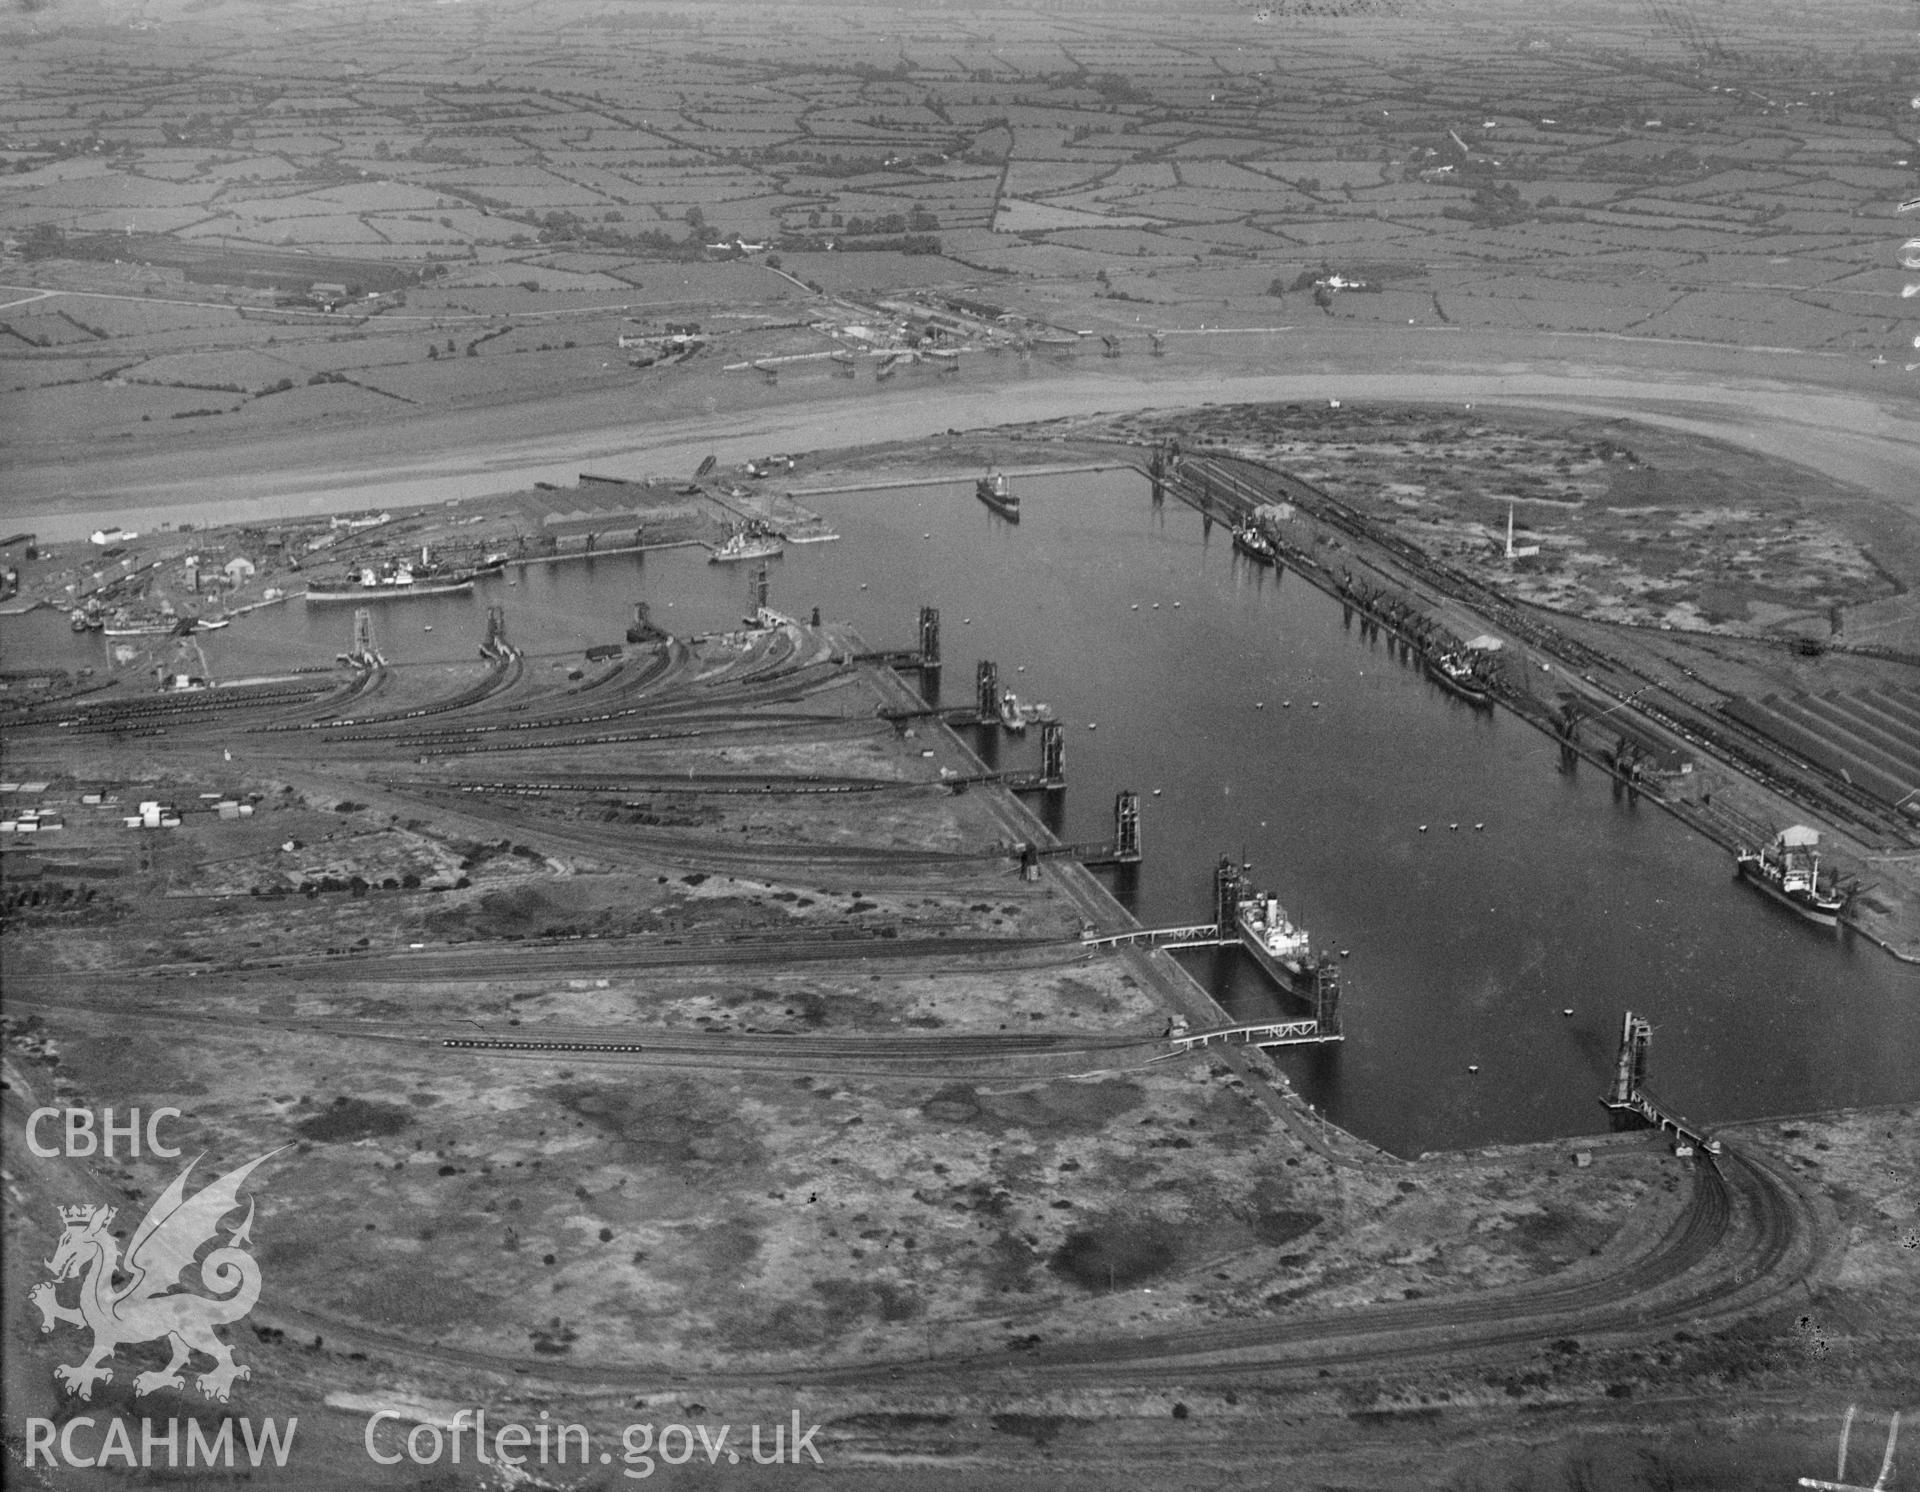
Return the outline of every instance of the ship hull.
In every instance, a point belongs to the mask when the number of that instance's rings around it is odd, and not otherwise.
[[[1841,908],[1827,909],[1791,894],[1768,877],[1759,866],[1757,859],[1743,857],[1738,860],[1738,870],[1741,878],[1808,921],[1823,927],[1838,927]]]
[[[748,544],[730,550],[724,547],[713,551],[709,558],[709,563],[716,564],[775,557],[781,554],[783,545],[777,541],[763,544]]]
[[[336,588],[310,586],[302,595],[309,604],[353,603],[469,593],[475,588],[473,579],[468,577],[456,580],[416,582],[405,586],[381,587],[355,586]]]
[[[1257,908],[1261,902],[1242,902],[1234,927],[1242,945],[1260,968],[1276,985],[1296,995],[1311,1000],[1314,994],[1314,976],[1308,957],[1305,934],[1301,930],[1298,956],[1289,956],[1276,952],[1268,946],[1264,924],[1256,910],[1250,915],[1249,908]]]
[[[1011,491],[1010,486],[1004,479],[982,478],[976,482],[975,495],[983,504],[1010,521],[1018,523],[1020,515],[1019,499]]]
[[[1253,959],[1276,984],[1300,997],[1311,999],[1314,992],[1312,972],[1291,961],[1284,961],[1272,954],[1255,938],[1246,934],[1243,928],[1241,940],[1242,945]]]

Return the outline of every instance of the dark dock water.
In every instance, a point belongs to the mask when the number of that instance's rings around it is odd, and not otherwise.
[[[1144,864],[1100,873],[1147,925],[1208,921],[1217,858],[1240,857],[1323,949],[1342,950],[1344,1044],[1282,1056],[1298,1088],[1336,1121],[1397,1152],[1598,1132],[1624,1009],[1652,1019],[1651,1073],[1660,1093],[1703,1122],[1920,1098],[1920,973],[1856,938],[1809,926],[1736,881],[1730,859],[1646,802],[1627,802],[1591,767],[1565,771],[1553,743],[1509,715],[1473,711],[1344,620],[1333,598],[1233,553],[1230,533],[1174,501],[1155,509],[1142,477],[1107,471],[1024,481],[1020,524],[1009,524],[976,500],[969,482],[811,498],[842,540],[789,548],[771,567],[774,608],[850,620],[873,648],[911,648],[920,605],[941,608],[944,704],[970,702],[976,661],[986,657],[1023,701],[1049,701],[1066,724],[1066,793],[1046,801],[1062,839],[1107,840],[1116,790],[1141,793]],[[490,604],[504,605],[513,640],[533,654],[619,640],[635,599],[649,600],[656,623],[681,634],[737,626],[747,594],[744,567],[707,565],[703,551],[684,550],[530,568],[461,596],[378,608],[379,646],[392,661],[474,656]],[[347,645],[351,612],[293,602],[203,639],[217,676],[330,659]],[[1180,955],[1237,1019],[1307,1013],[1278,1003],[1244,953],[1229,949]],[[5,623],[9,648],[72,661],[103,646],[45,612]],[[1040,737],[967,732],[988,762],[1012,771],[1037,769]]]

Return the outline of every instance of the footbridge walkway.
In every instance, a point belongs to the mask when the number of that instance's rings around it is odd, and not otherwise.
[[[1264,1047],[1335,1042],[1345,1039],[1340,1032],[1323,1030],[1318,1019],[1308,1019],[1246,1024],[1194,1032],[1176,1032],[1165,1038],[1170,1049],[1155,1061],[1187,1054],[1199,1048],[1216,1045],[1248,1045]]]
[[[1113,947],[1146,946],[1165,948],[1179,948],[1234,945],[1240,941],[1238,934],[1225,934],[1217,924],[1192,924],[1166,927],[1135,929],[1120,932],[1082,936],[1082,945],[1089,947]]]

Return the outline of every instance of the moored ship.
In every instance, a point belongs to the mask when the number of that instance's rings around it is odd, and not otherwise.
[[[1265,533],[1250,524],[1234,530],[1233,543],[1235,549],[1250,559],[1262,565],[1274,565],[1278,560],[1277,550]]]
[[[772,557],[782,554],[783,542],[781,537],[765,524],[755,520],[735,528],[723,542],[714,548],[708,563],[720,563]]]
[[[1758,850],[1739,850],[1736,857],[1739,872],[1744,878],[1807,919],[1824,926],[1836,926],[1850,899],[1836,882],[1830,869],[1823,875],[1818,852],[1819,832],[1805,825],[1794,825],[1780,832],[1771,844]]]
[[[1471,660],[1458,651],[1446,651],[1429,659],[1429,672],[1433,678],[1451,693],[1477,707],[1491,707],[1492,695],[1487,683],[1474,667]]]
[[[1009,479],[1004,473],[991,472],[986,476],[977,479],[975,492],[978,499],[1003,516],[1017,522],[1020,515],[1019,497],[1013,493]]]
[[[492,555],[479,567],[454,568],[437,561],[428,545],[421,545],[418,559],[391,558],[381,562],[361,564],[340,578],[310,580],[303,597],[311,603],[351,602],[455,594],[471,591],[478,574],[498,574],[505,562],[504,555]]]
[[[1259,892],[1237,900],[1236,920],[1242,943],[1270,977],[1283,986],[1310,996],[1315,988],[1314,964],[1308,931],[1293,925],[1278,899]]]
[[[368,566],[342,580],[311,580],[303,596],[310,603],[350,602],[457,594],[472,591],[476,574],[473,570],[441,571],[430,566],[418,568],[405,562],[379,567]]]

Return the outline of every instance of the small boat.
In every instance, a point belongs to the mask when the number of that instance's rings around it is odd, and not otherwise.
[[[991,472],[976,481],[975,496],[990,508],[1012,521],[1018,522],[1020,514],[1020,504],[1018,496],[1012,492],[1010,481],[1004,473]]]
[[[1442,687],[1477,708],[1491,707],[1492,695],[1485,680],[1480,677],[1471,660],[1458,651],[1447,651],[1429,659],[1429,673]]]
[[[1257,563],[1270,566],[1277,562],[1277,552],[1271,540],[1257,528],[1249,525],[1234,530],[1233,545],[1236,550]]]
[[[999,703],[999,719],[1004,728],[1015,733],[1023,733],[1030,723],[1050,721],[1055,718],[1052,706],[1044,703],[1027,704],[1020,701],[1015,693],[1009,690],[1002,693]]]
[[[1818,852],[1819,832],[1805,825],[1794,825],[1780,832],[1769,846],[1753,851],[1741,849],[1735,857],[1740,876],[1809,920],[1824,926],[1836,926],[1849,901],[1848,894],[1836,884],[1830,869],[1823,875]]]

